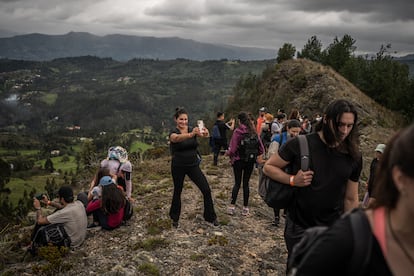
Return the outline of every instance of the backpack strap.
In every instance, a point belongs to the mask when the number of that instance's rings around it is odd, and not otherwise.
[[[386,234],[385,219],[385,209],[384,207],[380,207],[373,210],[374,228],[374,234],[377,239],[379,243],[384,256],[387,256]]]
[[[308,142],[306,136],[307,135],[299,135],[298,138],[300,149],[301,171],[305,171],[309,170],[309,149]]]
[[[119,161],[119,165],[117,169],[116,174],[118,174],[120,169],[122,165],[122,164],[123,163],[118,160]]]
[[[365,213],[362,209],[356,208],[350,213],[350,220],[352,228],[353,236],[353,253],[351,259],[349,271],[349,275],[365,275],[365,271],[371,256],[371,251],[373,239],[370,224]]]

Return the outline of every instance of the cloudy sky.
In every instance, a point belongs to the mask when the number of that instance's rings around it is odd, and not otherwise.
[[[381,45],[390,43],[398,56],[414,52],[414,1],[410,0],[203,0],[32,0],[0,0],[0,34],[25,34],[29,33],[64,34],[71,31],[92,33],[98,35],[114,34],[115,33],[144,36],[167,37],[175,36],[205,42],[278,49],[285,43],[292,43],[299,51],[312,35],[316,35],[322,42],[324,49],[332,42],[335,36],[341,37],[345,34],[349,34],[355,39],[358,53],[376,53]]]

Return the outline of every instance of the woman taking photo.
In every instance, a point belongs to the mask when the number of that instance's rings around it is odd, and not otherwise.
[[[174,117],[176,126],[170,133],[169,137],[170,145],[170,149],[172,157],[171,166],[171,170],[174,186],[173,196],[169,215],[172,220],[173,227],[178,227],[181,210],[181,195],[185,176],[188,176],[200,190],[203,195],[204,201],[204,219],[208,222],[212,223],[215,226],[219,226],[214,208],[210,187],[206,178],[199,166],[201,160],[197,150],[198,144],[197,137],[208,137],[209,135],[208,129],[204,128],[200,130],[197,126],[193,128],[188,125],[188,113],[182,108],[177,108]]]
[[[383,157],[378,163],[379,167],[376,171],[374,193],[376,200],[372,206],[365,211],[365,216],[371,227],[367,229],[373,237],[371,247],[366,250],[370,255],[364,267],[359,267],[360,275],[413,275],[414,267],[414,174],[413,166],[414,162],[414,123],[400,132],[392,138],[385,149]],[[350,262],[354,249],[355,242],[362,243],[364,248],[368,247],[368,242],[364,240],[354,241],[349,216],[340,219],[318,239],[317,246],[313,247],[298,266],[293,269],[292,275],[351,275],[346,269],[351,266]]]

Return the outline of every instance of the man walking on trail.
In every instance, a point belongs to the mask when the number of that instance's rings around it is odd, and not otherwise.
[[[218,131],[218,132],[216,136],[215,132],[217,132],[213,130],[213,147],[214,159],[213,163],[216,167],[218,164],[218,157],[220,153],[220,150],[223,149],[224,151],[228,149],[227,132],[228,129],[233,130],[235,125],[235,119],[233,118],[225,124],[224,119],[224,113],[222,112],[217,112],[217,119],[213,128],[216,127]]]
[[[266,107],[261,107],[259,110],[259,117],[257,118],[256,125],[256,131],[260,137],[262,125],[264,122],[265,121],[264,117],[265,113],[266,115],[267,109]]]
[[[291,254],[293,247],[301,238],[307,228],[319,225],[330,225],[345,212],[358,206],[358,182],[362,167],[362,158],[358,144],[357,113],[353,104],[345,100],[336,100],[329,104],[321,121],[316,127],[315,132],[306,136],[309,146],[310,169],[306,171],[299,170],[296,175],[289,175],[282,169],[291,163],[297,168],[300,168],[300,152],[298,139],[289,140],[278,154],[273,154],[265,164],[264,171],[270,177],[284,184],[298,187],[294,202],[287,210],[286,223],[284,236],[289,255]]]

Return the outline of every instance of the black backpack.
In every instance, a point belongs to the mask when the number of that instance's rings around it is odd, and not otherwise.
[[[370,224],[363,210],[358,208],[356,208],[351,212],[344,214],[341,219],[342,219],[346,216],[350,216],[352,231],[354,239],[353,253],[350,262],[348,273],[348,275],[365,275],[366,271],[365,271],[371,256],[371,251],[373,239]],[[306,261],[312,251],[313,248],[319,244],[320,238],[329,227],[327,226],[317,226],[306,229],[300,241],[294,247],[288,260],[287,269],[287,275],[292,276],[296,275],[300,269],[301,265]]]
[[[269,207],[280,209],[288,208],[294,202],[295,192],[297,188],[286,184],[284,184],[272,179],[268,176],[262,172],[259,179],[258,192],[259,194]],[[306,171],[309,169],[310,159],[308,142],[305,135],[300,135],[296,138],[299,142],[300,152],[301,170]],[[295,174],[292,168],[292,164],[290,164],[284,168],[284,171],[290,174]],[[279,135],[281,140],[283,139],[283,135]],[[281,145],[282,148],[285,144]]]
[[[266,148],[267,147],[269,146],[271,142],[272,134],[271,129],[272,123],[266,123],[267,129],[263,129],[261,135],[261,139]]]
[[[259,150],[259,139],[257,134],[244,133],[238,149],[239,156],[241,160],[245,162],[256,162]]]
[[[123,223],[126,223],[126,221],[130,220],[133,214],[133,207],[131,203],[127,197],[126,199],[124,208]]]
[[[71,241],[62,223],[56,224],[50,224],[40,227],[37,231],[33,239],[31,247],[30,246],[29,251],[32,255],[36,255],[39,247],[50,245],[61,247],[70,247]]]

